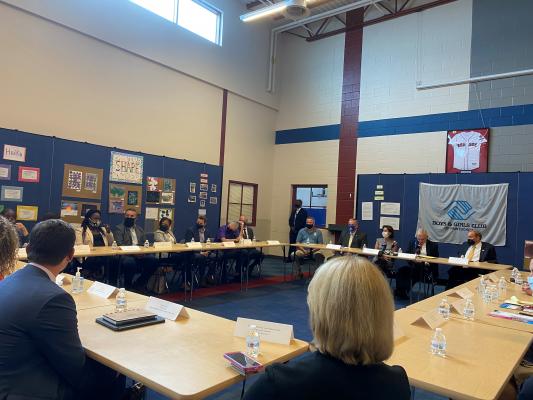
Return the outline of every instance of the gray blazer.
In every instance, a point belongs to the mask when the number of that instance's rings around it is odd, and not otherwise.
[[[130,228],[125,227],[123,224],[119,224],[114,228],[113,232],[113,236],[115,240],[119,246],[127,246],[132,245],[132,239],[131,235]],[[146,239],[145,232],[140,226],[134,225],[135,231],[137,236],[138,244],[141,246],[143,246]]]
[[[85,353],[78,334],[76,307],[71,295],[51,281],[46,273],[33,265],[28,265],[0,282],[0,358],[0,399],[12,400],[41,399],[71,399],[81,383],[86,363]]]

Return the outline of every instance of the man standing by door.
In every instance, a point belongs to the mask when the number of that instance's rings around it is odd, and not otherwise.
[[[291,244],[296,242],[297,235],[300,230],[305,227],[307,216],[307,211],[302,208],[302,200],[297,199],[294,204],[293,209],[290,215],[289,220],[289,225],[290,229],[289,236],[289,240]],[[289,249],[289,263],[291,260],[291,254],[294,254],[295,248],[291,246]]]

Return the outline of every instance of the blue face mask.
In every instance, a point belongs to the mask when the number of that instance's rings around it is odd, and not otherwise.
[[[349,224],[348,227],[350,232],[354,232],[356,230],[356,226],[353,224]]]

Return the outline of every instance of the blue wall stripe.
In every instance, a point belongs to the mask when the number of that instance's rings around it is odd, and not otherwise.
[[[340,124],[336,124],[334,125],[330,125],[307,128],[296,129],[277,131],[275,144],[283,144],[309,142],[331,140],[339,139],[340,131]]]
[[[359,122],[358,137],[370,137],[429,132],[467,129],[484,128],[533,124],[533,104],[493,108],[477,110],[426,115]],[[324,126],[280,131],[276,131],[276,144],[296,143],[339,139],[340,124]]]

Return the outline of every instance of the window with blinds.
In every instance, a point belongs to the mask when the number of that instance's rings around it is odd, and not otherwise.
[[[234,181],[229,181],[227,215],[227,222],[238,220],[241,215],[244,215],[247,219],[250,226],[255,226],[257,202],[258,185],[257,184]]]

